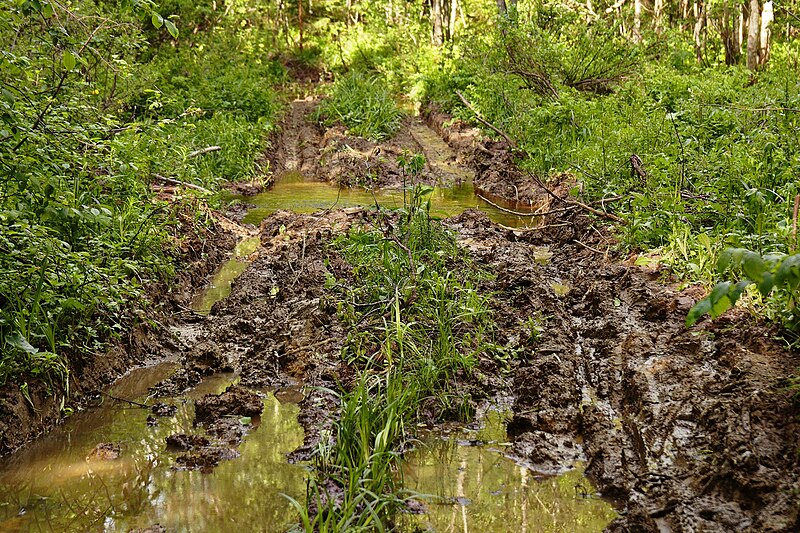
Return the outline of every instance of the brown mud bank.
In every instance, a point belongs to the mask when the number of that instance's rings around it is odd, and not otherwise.
[[[378,142],[350,135],[342,125],[324,128],[312,120],[312,114],[318,102],[312,98],[294,100],[271,142],[275,149],[268,156],[271,170],[277,175],[295,172],[315,179],[339,184],[346,187],[393,189],[418,183],[429,185],[453,186],[472,179],[472,173],[457,162],[451,151],[438,135],[426,125],[421,117],[406,117],[399,132],[389,140]],[[425,155],[425,164],[418,174],[412,178],[398,160],[402,158],[410,159],[415,154]]]
[[[449,222],[479,261],[492,266],[496,272],[499,314],[512,322],[538,315],[542,332],[532,349],[522,351],[513,377],[514,415],[508,427],[515,452],[540,469],[554,468],[578,455],[577,441],[589,461],[587,471],[603,495],[616,501],[623,515],[608,528],[614,531],[796,531],[798,527],[798,490],[800,486],[800,463],[798,459],[798,406],[785,389],[787,377],[798,371],[800,358],[773,339],[773,330],[752,325],[743,317],[693,329],[684,328],[685,315],[700,295],[690,290],[679,292],[660,282],[660,272],[603,262],[602,256],[583,243],[592,241],[592,230],[579,216],[572,220],[570,240],[564,240],[563,228],[516,233],[499,230],[484,218],[466,214]],[[541,245],[549,247],[547,264],[536,264]]]
[[[495,274],[480,289],[494,295],[492,301],[499,332],[495,341],[516,354],[506,374],[487,358],[472,377],[461,376],[475,403],[499,394],[513,394],[512,417],[507,426],[513,455],[539,472],[560,472],[579,460],[588,460],[587,472],[603,495],[615,502],[621,515],[608,529],[616,531],[797,531],[800,472],[797,450],[798,406],[785,389],[785,378],[795,372],[800,359],[773,339],[769,330],[735,318],[689,330],[683,326],[686,312],[700,295],[663,284],[661,272],[608,263],[598,249],[604,246],[584,215],[578,214],[537,231],[508,231],[475,210],[444,221],[477,262]],[[245,387],[347,386],[355,372],[338,357],[346,336],[326,283],[348,279],[349,267],[328,243],[354,225],[371,225],[372,209],[356,208],[307,215],[279,212],[267,217],[260,226],[261,247],[252,263],[233,284],[231,295],[212,306],[211,313],[199,321],[195,341],[187,341],[180,371],[156,389],[174,395],[215,370],[234,370]],[[335,400],[318,388],[306,388],[300,419],[306,431],[306,444],[294,457],[305,458],[336,411]]]
[[[176,237],[172,253],[177,265],[177,276],[169,285],[159,283],[146,287],[146,304],[135,304],[130,313],[130,331],[103,352],[82,351],[65,354],[70,366],[69,393],[35,378],[27,381],[27,397],[20,383],[8,384],[0,389],[0,456],[6,455],[45,432],[63,420],[63,407],[81,408],[109,384],[133,367],[176,355],[178,351],[174,341],[168,333],[168,327],[180,321],[189,308],[194,293],[207,283],[208,277],[227,257],[237,240],[234,230],[236,226],[219,214],[205,228],[197,226],[193,220],[194,214],[185,209],[177,215],[181,229],[193,228],[188,232]]]

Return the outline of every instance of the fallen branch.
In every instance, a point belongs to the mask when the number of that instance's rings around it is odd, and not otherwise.
[[[572,241],[579,245],[588,250],[601,255],[607,255],[608,251],[604,252],[590,246],[578,240],[576,240]]]
[[[112,395],[102,391],[97,391],[101,394],[113,400],[122,402],[137,406],[142,408],[151,409],[151,406],[138,402],[131,400],[126,399],[113,396]]]
[[[153,177],[162,182],[181,186],[202,192],[206,194],[214,194],[209,190],[200,186],[175,179],[166,177],[156,173],[153,173]]]
[[[483,118],[482,117],[479,112],[463,95],[460,91],[456,90],[455,93],[468,109],[472,111],[478,121],[488,127],[506,140],[513,150],[517,148],[517,144],[506,134],[501,130]]]
[[[584,203],[577,200],[561,198],[550,189],[536,176],[529,171],[526,172],[534,181],[534,182],[548,194],[555,199],[568,205],[576,206],[584,210],[596,215],[621,224],[626,224],[625,220],[617,216],[594,208]],[[612,201],[610,199],[605,201]],[[618,197],[613,199],[619,199]]]
[[[498,223],[495,224],[502,229],[514,232],[521,233],[528,233],[542,230],[552,228],[569,226],[573,224],[570,222],[564,222],[562,223],[558,223],[531,227],[521,228],[517,228],[508,226]]]
[[[215,146],[211,146],[201,149],[192,152],[187,155],[187,158],[191,158],[208,153],[218,151],[222,149],[221,146]]]

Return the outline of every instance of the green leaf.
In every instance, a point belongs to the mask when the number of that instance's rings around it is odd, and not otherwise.
[[[731,262],[731,258],[732,250],[730,249],[725,249],[720,255],[717,264],[717,269],[720,274],[723,274],[729,267]]]
[[[70,51],[68,50],[63,53],[62,60],[63,65],[66,70],[70,71],[74,69],[77,63],[75,55]]]
[[[742,280],[736,284],[733,288],[729,290],[729,294],[728,295],[731,301],[731,305],[734,305],[738,300],[745,289],[748,286],[752,283],[750,280]]]
[[[177,28],[173,22],[169,20],[165,19],[164,22],[165,27],[173,38],[177,39],[179,35],[179,32]]]
[[[732,307],[731,301],[728,295],[725,294],[717,301],[712,304],[712,308],[710,312],[710,315],[712,319],[716,318],[725,312]]]
[[[758,290],[763,296],[767,296],[772,290],[774,286],[773,277],[772,273],[768,272],[765,272],[761,280],[758,284]]]
[[[38,353],[38,349],[32,346],[22,334],[18,332],[14,332],[14,333],[6,337],[6,342],[13,347],[17,348],[26,353],[30,354],[34,354]]]
[[[151,17],[151,21],[153,26],[157,29],[161,28],[164,22],[164,21],[163,17],[159,14],[157,13],[153,13]]]
[[[731,284],[730,282],[721,282],[716,285],[712,290],[708,297],[712,305],[712,307],[724,297],[727,297]]]
[[[743,255],[743,270],[746,276],[754,281],[759,282],[762,280],[766,267],[759,253],[748,251]]]
[[[250,417],[241,417],[240,416],[239,421],[242,425],[250,425],[252,421],[252,418]]]
[[[711,311],[712,305],[710,299],[707,297],[697,302],[687,314],[686,322],[686,326],[689,327],[693,326],[700,318],[706,314]]]

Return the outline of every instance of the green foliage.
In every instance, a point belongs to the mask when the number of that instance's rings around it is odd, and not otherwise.
[[[644,50],[610,37],[584,41],[580,22],[555,38],[551,32],[564,26],[540,14],[507,30],[474,38],[462,57],[457,58],[450,69],[427,78],[426,97],[464,120],[474,120],[474,114],[452,95],[459,89],[484,117],[518,142],[522,165],[542,178],[575,179],[586,202],[621,195],[627,199],[612,206],[629,222],[618,230],[623,247],[629,250],[658,249],[679,276],[707,280],[717,253],[726,246],[745,247],[760,252],[788,250],[790,205],[786,202],[800,191],[795,177],[800,173],[800,161],[794,156],[800,149],[797,108],[800,97],[800,85],[793,70],[777,63],[754,84],[744,68],[675,68],[662,59],[669,54],[661,48]],[[593,92],[576,90],[579,78],[613,80]],[[642,178],[631,171],[631,154],[640,156],[647,176]],[[705,234],[713,246],[700,245],[697,236]],[[636,60],[637,77],[630,76],[632,60]]]
[[[147,1],[97,4],[81,1],[65,6],[45,2],[5,3],[0,9],[0,93],[0,306],[0,383],[37,378],[66,389],[68,372],[82,366],[90,354],[101,352],[105,342],[120,336],[134,324],[131,301],[142,302],[145,286],[169,280],[174,272],[173,235],[180,224],[185,233],[202,222],[192,195],[176,197],[168,205],[151,198],[150,179],[156,173],[214,189],[222,180],[251,179],[260,171],[255,162],[278,107],[271,88],[284,74],[273,62],[258,59],[266,41],[248,30],[206,46],[199,35],[191,46],[175,41],[178,18]],[[223,149],[192,158],[189,153],[215,144]]]
[[[402,488],[402,476],[398,466],[399,454],[396,447],[407,439],[406,426],[415,401],[415,394],[394,371],[383,376],[364,372],[350,392],[326,391],[338,399],[341,407],[339,419],[333,424],[331,444],[320,446],[314,459],[315,470],[307,491],[307,504],[304,508],[294,501],[306,531],[334,532],[345,531],[370,531],[391,530],[392,516],[403,507]],[[313,515],[309,514],[308,506],[315,508]]]
[[[789,255],[783,254],[768,254],[763,256],[755,252],[740,248],[727,249],[720,255],[717,265],[720,276],[730,272],[743,274],[745,277],[736,283],[727,281],[719,283],[713,288],[709,295],[701,300],[688,312],[686,326],[693,326],[704,314],[709,314],[712,319],[717,317],[735,305],[748,286],[753,285],[764,298],[775,292],[784,310],[783,317],[786,326],[795,330],[800,328],[800,314],[797,307],[797,290],[800,283],[800,254]]]
[[[360,71],[351,71],[338,79],[331,88],[331,96],[320,105],[315,116],[325,124],[330,125],[339,122],[345,125],[352,134],[378,141],[386,139],[394,135],[400,127],[402,115],[387,84],[380,76]]]
[[[477,291],[477,284],[487,277],[458,247],[452,234],[429,217],[427,197],[432,190],[416,186],[407,205],[393,214],[378,212],[378,229],[355,229],[333,244],[352,266],[352,273],[346,280],[329,279],[327,285],[341,319],[350,331],[341,357],[362,371],[352,390],[335,393],[340,402],[340,413],[329,442],[324,440],[316,454],[306,509],[296,504],[306,531],[390,530],[394,514],[402,508],[405,497],[397,466],[398,450],[409,437],[406,430],[417,418],[422,409],[447,417],[465,418],[470,414],[469,395],[458,382],[470,374],[481,354],[499,358],[491,337],[494,324],[487,297]],[[410,174],[425,161],[407,154],[403,158],[404,166]]]

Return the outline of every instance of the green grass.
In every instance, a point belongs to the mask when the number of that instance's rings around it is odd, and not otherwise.
[[[316,118],[326,125],[341,123],[346,126],[351,134],[378,141],[392,137],[400,129],[402,114],[387,84],[379,75],[358,70],[354,70],[339,77],[331,88],[330,97],[322,102],[315,114]]]
[[[391,530],[394,515],[411,495],[404,491],[398,467],[399,449],[412,436],[413,423],[436,412],[440,418],[466,420],[473,414],[470,394],[462,388],[478,364],[479,357],[495,358],[500,365],[501,350],[492,343],[494,323],[488,300],[476,287],[490,276],[470,260],[467,254],[458,248],[453,235],[427,213],[425,197],[431,190],[417,186],[407,207],[394,212],[378,211],[374,227],[356,229],[335,241],[333,247],[353,266],[350,277],[327,280],[328,296],[349,332],[341,357],[359,372],[356,382],[334,393],[341,406],[330,440],[323,438],[316,455],[305,508],[300,513],[306,531]]]

